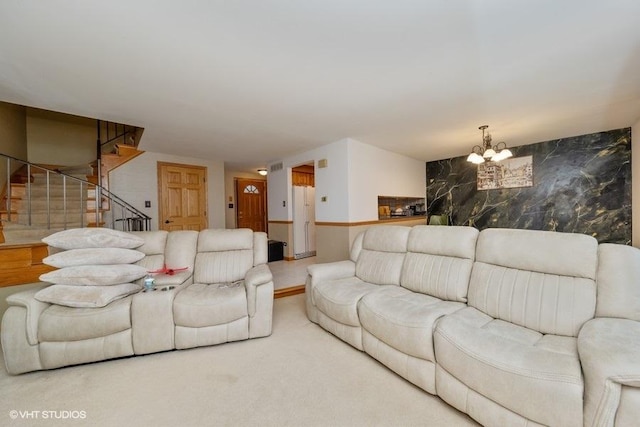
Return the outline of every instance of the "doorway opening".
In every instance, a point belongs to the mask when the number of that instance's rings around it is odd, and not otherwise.
[[[159,219],[158,229],[170,231],[179,230],[192,230],[199,231],[208,228],[207,205],[207,184],[206,180],[207,172],[206,167],[161,162],[157,162],[158,177]]]
[[[249,228],[256,232],[267,232],[267,190],[266,181],[254,179],[237,178],[235,182],[236,199],[237,203],[236,216],[236,228]]]
[[[294,259],[298,259],[316,256],[315,204],[315,171],[313,162],[309,162],[292,168],[292,193],[293,231],[293,245]]]

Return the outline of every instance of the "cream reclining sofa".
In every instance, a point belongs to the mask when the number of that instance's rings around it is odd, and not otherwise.
[[[353,346],[364,351],[406,379],[488,426],[591,426],[636,425],[640,413],[640,250],[625,245],[601,244],[587,235],[523,230],[489,229],[479,232],[471,227],[401,226],[378,226],[361,233],[354,242],[349,260],[310,266],[306,287],[306,304],[309,319]]]
[[[14,294],[6,298],[9,306],[2,319],[1,334],[5,364],[8,372],[14,374],[142,354],[207,345],[271,335],[273,298],[273,282],[271,272],[266,264],[268,243],[266,234],[245,229],[223,230],[210,230],[200,231],[155,231],[134,233],[146,242],[135,250],[145,253],[145,257],[136,263],[151,271],[161,269],[165,265],[175,268],[189,267],[172,275],[155,275],[156,292],[139,292],[112,302],[101,308],[77,308],[40,302],[33,296],[43,287]]]

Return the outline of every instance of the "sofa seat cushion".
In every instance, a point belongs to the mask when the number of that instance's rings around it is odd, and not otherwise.
[[[493,318],[472,307],[467,307],[443,318],[435,326],[434,339],[437,363],[449,373],[474,391],[510,410],[538,423],[546,425],[581,426],[583,415],[583,382],[575,337],[544,335],[530,329]]]
[[[78,341],[104,337],[127,330],[131,328],[130,311],[132,297],[128,296],[113,302],[101,308],[77,308],[58,305],[52,305],[41,313],[38,323],[38,341],[43,342],[63,342]]]
[[[240,281],[231,283],[211,284],[194,283],[178,293],[174,301],[173,311],[175,324],[179,326],[196,328],[220,325],[229,323],[248,316],[247,300],[244,282]]]
[[[325,281],[317,284],[313,289],[313,300],[318,310],[330,318],[342,324],[350,326],[360,326],[357,309],[358,303],[362,297],[371,292],[381,289],[382,286],[365,282],[355,276],[353,277]]]
[[[456,311],[467,306],[462,303],[441,300],[424,294],[416,293],[401,287],[386,287],[373,292],[369,293],[362,298],[358,307],[359,318],[363,328],[386,344],[405,354],[430,361],[435,362],[435,357],[433,345],[433,330],[435,322],[442,316]]]

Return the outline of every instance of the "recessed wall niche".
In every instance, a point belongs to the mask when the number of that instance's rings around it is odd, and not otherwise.
[[[477,190],[477,166],[466,161],[466,156],[430,162],[426,163],[427,189],[427,215],[449,215],[452,225],[470,225],[480,229],[494,227],[572,232],[592,235],[600,242],[631,244],[631,128],[623,128],[609,131],[548,141],[517,147],[510,147],[515,157],[533,156],[533,187],[486,190]]]

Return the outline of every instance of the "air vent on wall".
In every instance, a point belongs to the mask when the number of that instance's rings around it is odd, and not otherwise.
[[[272,172],[272,173],[283,169],[283,164],[282,162],[278,162],[280,163],[272,164],[270,167],[270,172]]]

